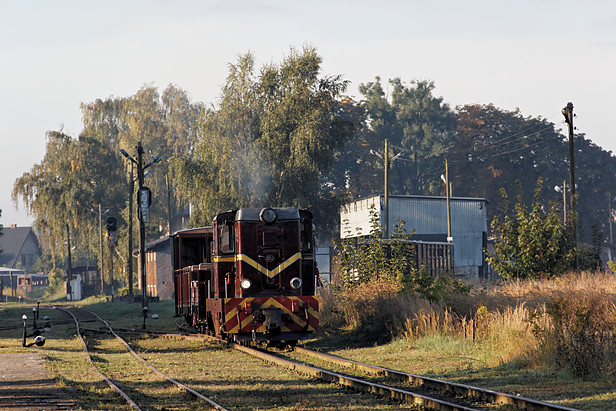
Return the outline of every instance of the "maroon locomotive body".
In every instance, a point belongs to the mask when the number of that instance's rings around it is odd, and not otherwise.
[[[232,338],[237,341],[281,341],[294,342],[308,337],[318,326],[318,301],[315,295],[317,276],[315,268],[312,215],[309,211],[289,208],[244,208],[218,214],[213,221],[213,226],[179,231],[173,235],[176,315],[185,317],[188,323],[201,331]]]

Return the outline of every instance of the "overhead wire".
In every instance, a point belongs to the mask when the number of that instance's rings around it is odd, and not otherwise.
[[[473,147],[473,149],[479,148],[477,155],[485,159],[510,154],[539,146],[543,144],[547,144],[548,140],[540,140],[534,143],[520,147],[515,148],[494,153],[481,155],[481,149],[489,147],[494,149],[498,146],[502,147],[516,142],[526,138],[529,136],[528,131],[537,126],[532,126],[528,128],[502,138],[493,142],[486,142],[486,144]],[[546,127],[533,131],[532,134],[540,133],[556,127],[554,123],[549,123]],[[434,172],[442,169],[442,165],[425,171],[426,174]],[[454,164],[464,162],[461,160],[449,160],[449,164]],[[448,151],[447,154],[457,154],[455,153],[463,154],[463,151],[457,150],[459,151]],[[548,121],[556,116],[558,116],[555,114],[544,119]],[[453,143],[445,147],[446,150],[454,145]],[[521,134],[524,134],[518,138],[513,138]]]
[[[549,121],[561,113],[556,113],[548,117],[541,119],[550,122],[544,127],[538,130],[532,130],[538,126],[534,125],[496,140],[488,141],[473,146],[472,149],[478,152],[477,155],[487,159],[503,155],[510,154],[539,146],[549,142],[546,140],[541,140],[531,144],[494,153],[481,155],[481,151],[485,148],[490,148],[493,150],[506,145],[510,145],[523,140],[533,135],[555,128],[557,125]],[[448,151],[456,144],[453,142],[443,147],[443,151],[447,154],[465,153],[466,151],[456,150],[458,151]],[[390,147],[402,151],[408,151],[407,149],[390,143]],[[440,166],[425,171],[425,173],[430,173],[436,171],[441,168]],[[410,162],[412,160],[401,157],[396,160]],[[450,160],[450,164],[460,163],[462,160]]]

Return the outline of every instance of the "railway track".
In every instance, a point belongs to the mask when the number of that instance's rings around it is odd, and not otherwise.
[[[425,409],[446,410],[473,410],[498,407],[503,404],[510,409],[545,410],[562,410],[573,411],[573,409],[557,405],[461,384],[443,381],[362,363],[302,348],[296,347],[292,358],[283,353],[274,353],[237,344],[231,344],[235,349],[264,361],[278,365],[302,374],[311,376],[322,381],[328,382],[400,401],[405,405],[419,406]],[[114,331],[107,322],[92,312],[87,312],[90,317],[79,320],[67,310],[62,309],[72,316],[83,344],[84,351],[88,352],[88,347],[81,333],[105,333],[113,335],[126,349],[135,358],[156,374],[194,396],[200,398],[210,407],[217,409],[225,409],[217,403],[162,373],[132,349],[130,345]],[[133,331],[136,338],[139,334],[156,337],[189,339],[197,341],[216,340],[220,342],[224,341],[206,335],[170,334],[161,334]],[[109,379],[96,366],[88,353],[90,361],[98,374],[134,409],[140,409],[135,400],[131,398]],[[85,329],[78,324],[84,321],[99,321],[105,325],[105,329]],[[338,371],[341,367],[356,370],[349,374]],[[123,334],[131,332],[130,330],[121,330]],[[312,358],[317,360],[305,360],[301,357]]]
[[[330,363],[364,372],[368,374],[384,377],[405,383],[409,383],[413,386],[433,391],[448,393],[457,397],[470,399],[474,402],[490,405],[510,405],[519,409],[537,411],[541,410],[550,411],[580,411],[575,409],[519,396],[467,385],[432,378],[363,363],[295,346],[295,352],[301,355],[312,357]]]
[[[133,356],[157,375],[193,396],[205,402],[210,407],[218,410],[227,411],[224,407],[209,398],[165,374],[155,367],[133,350],[131,346],[113,330],[109,323],[93,312],[86,312],[104,324],[108,332],[114,336]],[[112,389],[125,400],[128,405],[134,409],[141,410],[141,407],[131,397],[109,378],[103,374],[92,359],[87,343],[82,334],[84,329],[80,325],[81,320],[70,310],[58,307],[53,308],[65,312],[71,316],[75,324],[77,334],[80,338],[89,363],[92,365],[95,371],[105,382]]]
[[[354,369],[363,373],[394,381],[412,385],[414,390],[384,384],[333,371],[295,360],[291,360],[284,356],[238,344],[233,344],[234,348],[247,354],[301,373],[310,375],[321,380],[334,383],[360,391],[373,393],[423,407],[427,409],[442,410],[473,410],[506,406],[521,410],[568,411],[580,411],[575,409],[532,399],[472,386],[440,380],[363,363],[299,347],[295,347],[294,351],[302,356],[311,357],[330,364]],[[201,339],[215,337],[187,335],[178,335],[168,334],[167,337],[174,338],[180,337]]]

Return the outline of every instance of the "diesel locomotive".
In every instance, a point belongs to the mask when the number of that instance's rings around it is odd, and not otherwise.
[[[200,331],[241,342],[250,341],[282,341],[291,344],[307,337],[318,328],[319,314],[318,300],[315,296],[318,278],[315,263],[315,245],[313,231],[313,217],[310,211],[289,207],[285,208],[242,208],[221,213],[214,218],[212,226],[183,230],[173,234],[173,250],[175,306],[176,316],[183,316],[188,324]]]

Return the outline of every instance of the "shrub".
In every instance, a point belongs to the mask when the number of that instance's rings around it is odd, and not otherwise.
[[[48,279],[50,284],[46,288],[45,295],[51,295],[61,290],[61,288],[66,286],[66,278],[67,276],[65,271],[59,268],[53,268],[49,273]]]
[[[605,292],[598,290],[569,290],[545,305],[544,310],[537,310],[532,320],[535,333],[541,342],[541,347],[559,368],[571,371],[576,376],[585,379],[603,378],[616,379],[616,307],[612,301]],[[548,322],[542,322],[541,318],[544,313],[549,318]]]
[[[551,204],[546,214],[541,196],[542,190],[542,179],[539,177],[534,194],[534,199],[529,211],[523,201],[521,185],[518,181],[518,195],[514,215],[510,214],[507,194],[503,188],[501,192],[503,209],[503,217],[496,216],[493,220],[491,226],[495,239],[493,251],[487,253],[487,262],[502,276],[508,278],[538,278],[548,275],[558,275],[564,273],[569,267],[574,258],[574,252],[571,241],[571,232],[559,217],[560,212],[555,203]]]
[[[335,293],[329,288],[321,288],[319,291],[319,331],[325,334],[335,333],[336,332],[345,325],[345,320],[338,300]]]
[[[402,302],[399,294],[401,287],[397,282],[383,279],[376,278],[368,282],[360,284],[352,289],[343,291],[339,294],[342,310],[346,324],[367,336],[372,336],[376,342],[388,341],[394,332],[396,327],[400,326],[399,319],[401,314]]]
[[[379,224],[378,216],[375,211],[371,209],[371,231],[369,237],[360,240],[350,237],[334,241],[336,250],[335,265],[336,278],[333,282],[335,291],[354,289],[360,285],[373,281],[377,278],[382,280],[386,283],[395,283],[399,285],[398,290],[410,295],[418,294],[422,297],[432,301],[439,301],[451,293],[460,292],[468,292],[470,288],[465,286],[460,280],[455,280],[450,276],[434,277],[430,275],[425,266],[417,267],[415,246],[411,241],[412,235],[407,232],[404,221],[400,220],[395,223],[391,240],[382,239],[382,229]],[[351,230],[347,221],[344,226],[345,235],[350,236]]]

